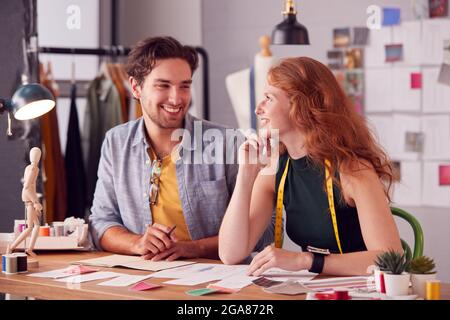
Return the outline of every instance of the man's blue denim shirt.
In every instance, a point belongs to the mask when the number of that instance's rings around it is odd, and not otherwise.
[[[197,119],[187,113],[184,122],[184,130],[180,129],[178,133],[181,140],[180,157],[176,162],[176,172],[180,199],[186,223],[191,239],[195,240],[218,235],[219,229],[234,188],[238,171],[237,156],[237,149],[244,137],[236,131],[208,121]],[[90,218],[90,232],[96,248],[101,249],[100,240],[107,229],[116,226],[121,226],[136,234],[143,234],[147,225],[152,225],[152,217],[149,204],[151,165],[147,150],[150,147],[146,138],[144,121],[142,117],[134,121],[131,121],[113,128],[107,132],[102,147],[98,173],[98,178]],[[273,242],[274,218],[254,250],[259,250]]]

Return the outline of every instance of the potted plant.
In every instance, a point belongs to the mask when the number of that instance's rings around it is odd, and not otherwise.
[[[401,296],[408,295],[409,284],[410,278],[410,273],[405,272],[409,264],[404,253],[400,253],[393,250],[389,250],[378,255],[375,262],[376,264],[384,274],[384,280],[386,295],[391,296]]]
[[[426,256],[422,256],[411,260],[407,270],[411,275],[411,280],[413,291],[414,293],[419,295],[420,297],[425,298],[426,294],[426,281],[436,279],[435,263],[432,259]]]

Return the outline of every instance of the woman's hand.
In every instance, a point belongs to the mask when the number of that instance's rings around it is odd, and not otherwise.
[[[264,273],[268,269],[276,267],[280,268],[284,270],[293,271],[298,271],[303,269],[307,269],[305,258],[306,256],[299,252],[294,252],[276,248],[273,246],[267,246],[264,250],[257,254],[252,261],[248,270],[248,275],[259,276]]]
[[[257,173],[258,173],[264,168],[271,166],[275,163],[275,169],[278,158],[278,148],[275,149],[271,142],[270,131],[264,130],[260,132],[260,137],[254,133],[247,136],[247,140],[240,146],[239,151],[238,159],[240,167],[244,170]]]

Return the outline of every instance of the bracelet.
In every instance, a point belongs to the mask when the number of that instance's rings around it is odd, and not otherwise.
[[[318,273],[318,274],[322,273],[324,265],[325,256],[323,254],[313,253],[313,261],[311,267],[308,271],[314,273]]]

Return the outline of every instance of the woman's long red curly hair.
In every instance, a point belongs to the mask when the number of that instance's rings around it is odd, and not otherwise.
[[[377,175],[384,184],[386,197],[390,200],[390,191],[393,179],[393,171],[387,155],[375,140],[373,135],[367,126],[365,118],[356,112],[331,71],[323,64],[313,59],[307,57],[285,58],[270,69],[268,76],[269,84],[285,91],[290,99],[291,106],[289,115],[294,124],[299,127],[305,137],[305,145],[309,158],[317,165],[324,166],[325,158],[331,161],[330,171],[333,181],[342,191],[342,187],[335,174],[339,170],[351,174],[355,169],[355,164],[360,164],[364,167],[368,167],[367,163],[372,165]]]

